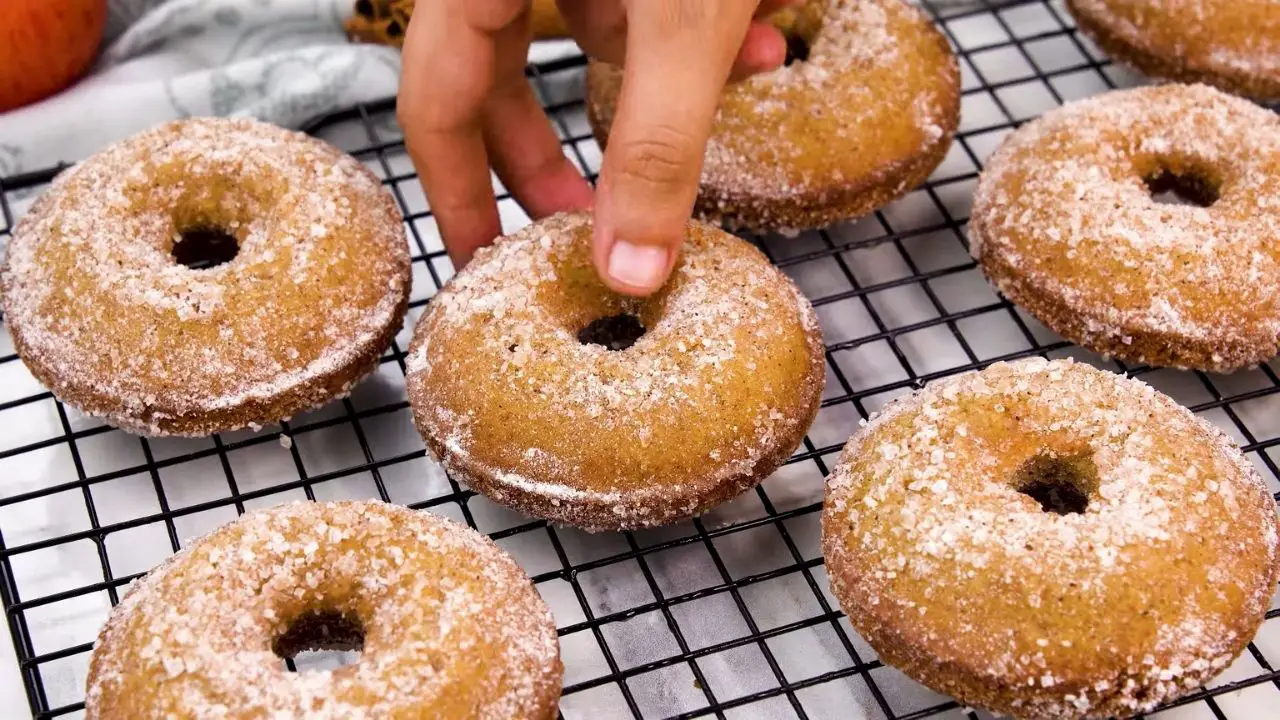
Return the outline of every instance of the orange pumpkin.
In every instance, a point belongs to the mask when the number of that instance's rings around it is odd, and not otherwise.
[[[90,67],[100,46],[107,14],[107,0],[3,0],[0,4],[0,112],[18,108],[49,96],[65,88],[81,77]]]

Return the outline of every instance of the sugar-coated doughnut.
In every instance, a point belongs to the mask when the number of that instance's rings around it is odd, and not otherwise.
[[[1155,77],[1188,82],[1202,82],[1235,93],[1264,100],[1280,100],[1280,4],[1272,0],[1067,0],[1067,5],[1080,27],[1113,57]]]
[[[600,282],[590,259],[591,225],[589,216],[561,214],[541,221],[484,249],[434,299],[416,328],[407,363],[408,392],[416,423],[431,450],[454,476],[498,502],[534,516],[596,530],[637,528],[667,523],[697,514],[761,482],[798,446],[816,413],[825,376],[823,346],[814,311],[795,286],[750,244],[710,226],[692,221],[671,279],[655,296],[641,300],[612,293]]]
[[[1195,689],[1226,668],[1245,647],[1263,621],[1279,576],[1276,504],[1262,479],[1226,435],[1146,384],[1066,360],[1050,362],[1038,358],[939,381],[909,399],[897,400],[851,439],[828,483],[823,519],[823,550],[833,589],[854,627],[887,663],[966,704],[1024,719],[1129,717]]]
[[[1060,334],[1089,348],[1127,361],[1226,372],[1273,358],[1280,335],[1280,177],[1280,117],[1252,103],[1205,86],[1167,85],[1106,93],[1053,110],[1010,135],[988,162],[977,189],[969,230],[972,253],[1002,293]],[[1160,204],[1152,193],[1172,186],[1205,206]]]
[[[441,718],[500,720],[546,720],[556,717],[562,671],[556,629],[549,610],[520,567],[493,542],[466,527],[437,516],[377,502],[301,503],[252,512],[200,539],[137,582],[110,615],[90,659],[85,715],[90,720],[138,720],[146,718],[313,718],[317,720]],[[308,649],[361,649],[359,661],[335,670],[289,673],[280,659]]]
[[[347,393],[355,382],[372,371],[400,325],[409,298],[409,258],[399,211],[376,177],[353,158],[314,138],[255,121],[205,118],[172,122],[114,145],[58,177],[13,232],[1,274],[5,320],[17,350],[31,373],[66,403],[135,433],[198,435],[275,422]]]
[[[799,10],[782,15],[778,22],[792,41],[794,63],[725,88],[704,159],[697,211],[704,219],[737,228],[787,231],[825,226],[872,212],[923,182],[944,157],[959,122],[960,84],[957,62],[946,41],[920,9],[903,0],[811,0]],[[587,70],[587,114],[600,145],[607,144],[622,83],[621,69],[594,61]]]

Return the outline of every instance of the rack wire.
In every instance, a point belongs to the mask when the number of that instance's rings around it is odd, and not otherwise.
[[[969,201],[983,160],[1004,135],[1032,116],[1072,99],[1141,80],[1111,63],[1080,34],[1058,1],[923,3],[962,56],[964,119],[955,145],[929,183],[869,218],[798,238],[750,237],[801,286],[817,307],[826,334],[828,383],[818,420],[792,459],[758,489],[689,523],[638,533],[590,535],[516,515],[461,486],[429,459],[410,422],[403,378],[408,333],[425,305],[452,272],[395,125],[392,100],[323,118],[308,129],[356,156],[379,175],[402,208],[413,256],[414,288],[410,316],[376,374],[350,397],[261,433],[233,432],[204,440],[144,439],[113,430],[57,402],[27,374],[7,338],[0,339],[0,596],[31,713],[39,719],[80,716],[87,659],[97,629],[130,582],[183,544],[251,508],[298,498],[374,497],[448,515],[488,534],[517,556],[556,615],[566,667],[562,717],[984,718],[883,665],[850,626],[829,592],[818,541],[823,477],[858,420],[929,381],[1015,357],[1070,356],[1146,380],[1230,432],[1275,490],[1280,490],[1280,362],[1227,376],[1124,366],[1072,346],[991,292],[966,252],[965,230]],[[1240,659],[1212,684],[1176,702],[1160,717],[1255,718],[1273,710],[1280,695],[1280,610],[1273,604],[1262,630]],[[582,97],[580,54],[529,66],[528,75],[555,123],[568,157],[593,179],[601,156],[586,126]],[[0,242],[57,170],[0,179]],[[508,231],[527,220],[504,191],[499,206]]]

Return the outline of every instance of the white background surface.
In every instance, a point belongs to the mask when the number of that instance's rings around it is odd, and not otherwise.
[[[767,238],[764,246],[811,298],[827,298],[818,307],[831,354],[826,398],[857,397],[823,409],[808,437],[820,457],[785,466],[762,486],[693,523],[625,536],[536,527],[499,540],[535,578],[562,628],[582,626],[589,616],[612,618],[562,636],[567,687],[611,674],[606,648],[625,677],[625,689],[647,718],[686,712],[744,696],[780,687],[768,659],[779,665],[790,690],[725,712],[727,717],[794,717],[797,705],[811,718],[884,718],[869,682],[882,692],[896,716],[946,701],[888,667],[854,673],[853,667],[876,657],[834,609],[820,561],[818,511],[823,473],[862,415],[911,390],[910,376],[937,374],[1060,340],[1029,318],[1005,309],[970,262],[959,235],[945,221],[966,218],[978,166],[1011,127],[1059,103],[1138,80],[1121,69],[1095,66],[1101,55],[1068,31],[1069,15],[1039,3],[1013,3],[1008,9],[947,22],[945,27],[965,54],[962,137],[935,175],[930,190],[913,192],[875,217],[795,239]],[[291,422],[292,449],[278,442],[279,427],[200,440],[140,440],[66,410],[70,443],[57,405],[48,398],[0,410],[0,451],[49,439],[43,448],[0,459],[0,500],[72,482],[66,492],[0,505],[0,528],[7,548],[91,530],[85,497],[93,501],[98,526],[110,526],[172,510],[179,515],[111,531],[102,545],[114,578],[143,572],[191,539],[235,517],[232,482],[248,509],[312,495],[320,499],[377,497],[379,482],[393,501],[414,504],[453,493],[440,468],[426,458],[404,402],[401,354],[422,304],[417,304],[381,370],[349,398]],[[24,601],[104,581],[94,543],[87,539],[15,555],[11,566]],[[91,642],[112,604],[103,590],[31,609],[25,613],[37,655]],[[1162,369],[1142,377],[1191,407],[1269,387],[1274,383],[1261,369],[1211,378]],[[441,249],[403,148],[393,145],[384,154],[356,154],[397,190],[409,214],[413,253]],[[1214,406],[1202,413],[1247,446],[1280,437],[1280,393]],[[1271,682],[1159,714],[1168,719],[1274,717],[1280,693]],[[628,717],[622,684],[602,682],[566,695],[561,708],[568,718]],[[83,652],[40,665],[52,707],[81,701],[88,654]],[[373,138],[358,120],[327,127],[319,134],[350,152],[395,140],[398,133],[389,112],[372,117]],[[22,717],[27,707],[6,626],[0,630],[0,715]],[[0,362],[0,405],[43,392],[20,362]],[[466,503],[478,528],[492,534],[529,521],[477,496]],[[423,301],[435,291],[431,269],[443,280],[451,272],[446,258],[415,261],[414,300]],[[544,100],[552,104],[581,97],[580,70],[547,78]],[[1255,645],[1271,668],[1280,665],[1279,618],[1266,623]],[[581,105],[572,105],[558,117],[570,139],[589,135]],[[1254,677],[1265,670],[1248,652],[1214,684]],[[565,152],[598,171],[599,150],[591,139],[572,139]],[[681,645],[701,653],[693,663],[679,661],[632,675],[629,668],[682,655]],[[508,231],[528,221],[509,199],[501,204]],[[1120,369],[1084,351],[1068,348],[1050,352]],[[33,199],[30,192],[5,196],[19,215]],[[430,509],[461,520],[462,506],[449,500]],[[1276,491],[1277,480],[1256,451],[1250,455]],[[806,679],[834,670],[844,675],[826,682],[805,685]],[[649,553],[643,549],[685,536],[693,540]],[[572,564],[592,566],[569,578],[559,552]],[[754,627],[769,639],[739,643]],[[973,717],[959,708],[929,717]],[[0,358],[13,353],[6,335],[0,339]],[[898,281],[922,273],[930,275],[928,283]],[[867,244],[891,232],[899,242]],[[781,522],[760,522],[776,513],[791,514]],[[668,614],[654,606],[675,597]],[[865,397],[864,390],[882,386],[890,390]],[[70,451],[73,444],[83,465],[78,470]]]

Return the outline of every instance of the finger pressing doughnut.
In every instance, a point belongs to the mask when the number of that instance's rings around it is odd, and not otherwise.
[[[1261,626],[1280,577],[1276,503],[1252,465],[1223,433],[1141,382],[1070,362],[1034,359],[934,383],[913,397],[893,403],[851,439],[828,482],[823,519],[823,549],[832,586],[852,624],[886,663],[966,704],[1025,719],[1131,717],[1198,688],[1230,665]]]
[[[590,258],[591,221],[587,215],[558,214],[487,247],[435,297],[416,328],[408,360],[408,391],[417,427],[449,472],[494,500],[531,515],[596,530],[637,528],[667,523],[699,513],[758,484],[791,454],[814,418],[824,380],[823,347],[814,311],[793,284],[748,243],[704,224],[690,223],[673,277],[656,295],[641,299],[614,294],[601,284]]]
[[[200,539],[137,582],[111,614],[90,659],[85,715],[90,720],[235,717],[343,719],[354,718],[454,718],[532,720],[555,719],[562,672],[555,626],[548,609],[520,567],[494,543],[470,529],[443,518],[377,502],[303,503],[252,512]],[[281,659],[308,649],[361,649],[359,661],[332,671],[288,672]]]
[[[1093,350],[1134,362],[1226,372],[1273,358],[1280,338],[1280,200],[1280,117],[1250,102],[1204,86],[1168,85],[1107,93],[1053,110],[1010,135],[988,162],[977,189],[969,231],[972,253],[1002,293],[1060,334]],[[1155,196],[1168,189],[1179,191],[1190,204],[1165,204]]]
[[[1263,100],[1280,100],[1280,4],[1272,0],[1067,0],[1067,5],[1081,28],[1111,55],[1151,76],[1187,82],[1203,82],[1231,92]]]
[[[960,98],[958,65],[946,41],[919,9],[903,0],[811,0],[801,8],[780,13],[777,21],[788,37],[789,55],[786,66],[725,87],[703,163],[697,212],[706,219],[737,228],[780,230],[820,227],[865,214],[884,205],[921,183],[944,157],[958,123]],[[622,69],[593,61],[587,70],[587,114],[599,143],[607,145],[622,87]]]
[[[129,431],[146,434],[200,435],[275,422],[342,396],[373,369],[403,320],[410,282],[409,256],[400,214],[376,177],[355,160],[317,139],[252,120],[201,118],[172,122],[114,145],[58,177],[14,231],[0,275],[6,324],[26,367],[62,401]]]

